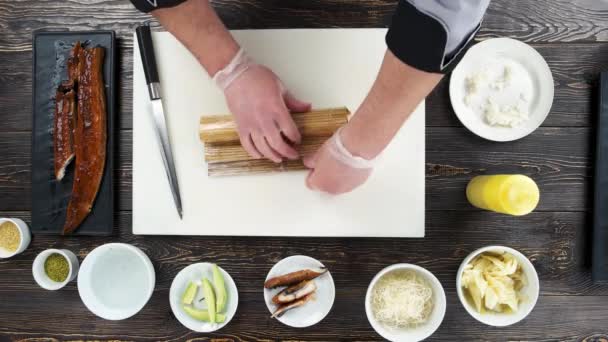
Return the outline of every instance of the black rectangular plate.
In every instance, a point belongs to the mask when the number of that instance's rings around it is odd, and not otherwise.
[[[115,75],[116,53],[115,35],[113,31],[55,32],[35,32],[33,38],[33,107],[32,160],[32,222],[31,231],[35,234],[62,234],[68,202],[71,196],[74,173],[74,161],[67,167],[65,177],[60,182],[54,179],[53,125],[56,89],[61,81],[67,79],[67,58],[74,43],[78,40],[88,46],[100,46],[105,48],[104,73],[107,106],[107,149],[104,173],[98,194],[91,212],[76,231],[71,235],[89,235],[106,236],[112,234],[113,226],[113,154],[114,138],[113,129],[115,106]]]

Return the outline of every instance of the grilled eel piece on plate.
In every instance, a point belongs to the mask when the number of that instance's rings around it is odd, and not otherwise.
[[[55,103],[54,128],[54,165],[55,179],[62,180],[65,174],[65,170],[74,157],[74,146],[73,137],[74,121],[76,114],[76,99],[75,86],[74,82],[64,81],[58,88],[56,92]]]
[[[76,84],[78,81],[78,74],[79,70],[78,65],[79,58],[78,56],[82,47],[78,41],[71,51],[68,60],[68,80],[61,83],[56,92],[55,104],[53,140],[54,148],[54,164],[55,178],[60,181],[65,175],[65,171],[67,167],[74,158],[74,130],[77,106],[76,95]]]
[[[72,49],[68,58],[67,66],[68,72],[68,79],[74,82],[78,82],[80,69],[79,66],[81,52],[83,48],[81,42],[77,41]]]
[[[296,284],[306,280],[311,280],[327,272],[327,268],[323,267],[321,268],[305,269],[280,276],[274,277],[269,279],[265,282],[264,287],[268,289],[274,288],[282,286],[288,286]]]
[[[78,89],[77,93],[78,103],[76,123],[74,132],[75,154],[75,173],[71,199],[69,201],[63,234],[68,234],[76,230],[90,212],[97,195],[104,172],[106,153],[107,130],[106,103],[103,76],[104,49],[100,47],[80,49],[78,67]]]
[[[285,304],[289,303],[296,300],[308,295],[316,291],[317,287],[314,280],[305,280],[297,284],[284,289],[272,298],[273,303],[278,305]]]
[[[275,318],[280,317],[286,312],[288,311],[302,306],[314,299],[314,292],[313,292],[295,301],[279,306],[275,312],[271,315],[271,318]]]

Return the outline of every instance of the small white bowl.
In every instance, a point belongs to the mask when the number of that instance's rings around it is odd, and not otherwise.
[[[75,254],[69,250],[61,249],[47,249],[39,254],[35,259],[32,268],[34,278],[38,285],[47,290],[58,290],[62,288],[70,282],[77,276],[79,269],[79,263]],[[56,253],[63,256],[68,261],[69,269],[68,276],[64,282],[56,282],[49,278],[46,273],[44,268],[46,259],[51,255]]]
[[[488,246],[476,250],[467,256],[463,261],[458,270],[456,282],[457,291],[460,301],[468,313],[477,320],[487,325],[500,327],[514,324],[522,320],[530,314],[537,302],[539,295],[539,280],[538,275],[532,263],[521,253],[514,249],[503,246]],[[462,274],[465,266],[471,262],[474,258],[484,252],[508,253],[514,256],[521,265],[524,274],[527,280],[527,285],[523,287],[520,292],[526,299],[521,303],[517,312],[513,313],[496,313],[488,311],[482,314],[478,312],[472,304],[465,298],[464,291],[462,287]]]
[[[239,300],[237,287],[233,279],[225,270],[218,266],[219,269],[223,276],[228,297],[227,300],[225,314],[226,318],[223,323],[214,323],[202,322],[195,319],[186,314],[182,308],[182,297],[188,286],[191,281],[200,283],[203,278],[207,278],[213,283],[212,263],[197,263],[186,267],[179,272],[174,279],[171,285],[169,297],[170,305],[174,315],[182,325],[195,332],[206,333],[212,332],[220,329],[229,323],[234,316],[237,310]],[[204,309],[207,307],[199,303],[204,296],[202,288],[200,286],[194,301],[194,307],[198,309]]]
[[[121,243],[109,243],[96,248],[83,261],[78,280],[78,290],[82,301],[91,312],[104,319],[111,320],[121,320],[126,319],[136,314],[146,305],[153,293],[156,279],[153,265],[145,253],[135,246]]]
[[[28,247],[31,240],[31,234],[29,229],[26,223],[20,219],[16,218],[0,218],[0,224],[7,222],[12,222],[17,228],[20,234],[20,243],[18,247],[14,252],[10,252],[0,247],[0,259],[9,258],[21,253]]]
[[[421,341],[432,335],[440,326],[444,318],[447,304],[444,290],[439,280],[429,271],[417,265],[409,264],[397,264],[387,267],[378,273],[373,279],[368,287],[365,302],[365,309],[368,320],[376,332],[386,339],[393,342],[404,341],[412,342],[417,341]],[[416,272],[425,278],[432,288],[434,307],[428,321],[424,324],[410,328],[399,329],[388,327],[377,321],[372,312],[371,303],[372,290],[380,278],[389,273],[398,270],[410,270]]]
[[[318,323],[328,315],[332,308],[335,300],[335,285],[332,277],[330,271],[328,271],[314,279],[317,287],[313,300],[302,306],[288,311],[275,319],[286,325],[297,328],[309,327]],[[266,281],[270,278],[305,269],[326,267],[321,262],[309,256],[295,255],[283,259],[274,265],[269,272],[265,280]],[[264,288],[264,296],[265,302],[270,314],[274,313],[279,307],[272,302],[272,298],[284,288],[268,289]]]

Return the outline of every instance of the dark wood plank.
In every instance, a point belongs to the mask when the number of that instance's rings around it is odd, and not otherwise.
[[[543,295],[608,295],[608,287],[592,284],[586,258],[589,253],[587,234],[590,224],[588,214],[581,212],[539,212],[519,218],[483,212],[434,211],[426,215],[426,238],[420,239],[271,238],[135,236],[131,234],[131,212],[117,213],[114,237],[64,237],[36,235],[27,251],[13,259],[0,261],[0,293],[24,290],[37,290],[29,271],[32,261],[38,253],[47,248],[66,248],[72,250],[82,259],[94,248],[104,243],[119,241],[134,244],[149,254],[158,271],[156,289],[168,289],[173,278],[179,270],[194,262],[205,260],[215,260],[233,274],[242,292],[258,292],[265,275],[275,262],[289,255],[306,254],[319,258],[330,267],[340,290],[365,288],[376,272],[391,264],[403,262],[415,263],[427,268],[437,275],[446,289],[455,290],[454,280],[458,266],[467,254],[480,247],[495,244],[511,246],[520,250],[532,260],[541,278]],[[29,212],[1,212],[2,215],[20,217],[29,222]]]
[[[465,189],[468,182],[474,175],[489,174],[519,173],[529,175],[538,183],[541,193],[541,199],[537,210],[552,211],[564,211],[583,210],[591,207],[590,196],[592,192],[590,180],[592,176],[590,147],[592,146],[592,138],[588,128],[541,128],[526,138],[511,143],[499,143],[487,141],[474,135],[465,128],[426,128],[426,156],[427,166],[426,199],[427,209],[436,210],[465,210],[470,207],[465,196]]]
[[[464,192],[467,183],[473,176],[481,174],[510,173],[523,173],[531,176],[539,183],[542,195],[539,210],[550,211],[561,211],[584,210],[591,207],[588,199],[590,192],[588,180],[591,176],[590,147],[592,143],[588,128],[542,128],[530,136],[519,141],[507,144],[489,142],[475,136],[462,127],[427,128],[427,194],[426,198],[427,208],[431,210],[473,210],[467,203]],[[19,133],[0,133],[0,148],[3,152],[3,156],[0,160],[0,207],[6,210],[29,210],[30,196],[30,135],[27,131]],[[115,191],[117,195],[116,208],[123,210],[131,210],[132,172],[131,152],[132,148],[132,138],[131,131],[120,131],[118,140],[115,167]],[[564,191],[568,191],[568,196],[563,196]]]
[[[493,0],[491,4],[480,34],[480,38],[507,36],[529,42],[564,42],[587,41],[604,41],[608,39],[608,3],[601,1],[588,0],[526,1],[499,1]]]
[[[598,74],[608,66],[608,45],[599,43],[573,44],[563,45],[557,44],[535,45],[537,49],[546,59],[552,70],[555,81],[555,100],[551,113],[542,126],[549,127],[586,127],[593,126],[595,118],[594,92]],[[31,52],[0,52],[0,105],[4,109],[0,114],[0,132],[24,131],[31,130]],[[117,127],[124,129],[132,128],[132,41],[130,37],[119,40],[120,68],[119,74],[118,119]],[[449,98],[449,81],[447,77],[431,95],[427,100],[427,126],[461,126],[452,109]]]
[[[604,1],[584,0],[549,0],[523,1],[493,0],[484,22],[481,37],[509,36],[529,42],[586,41],[608,41],[608,6]],[[230,29],[358,27],[388,27],[397,2],[393,0],[319,0],[301,1],[293,0],[283,1],[261,0],[220,0],[212,4]],[[114,29],[121,38],[132,34],[134,23],[142,22],[150,17],[136,11],[127,0],[109,0],[93,2],[86,0],[51,1],[23,0],[17,1],[3,0],[0,4],[0,25],[5,33],[0,38],[0,51],[26,51],[31,49],[31,31],[42,28],[69,28],[73,30]]]
[[[430,213],[427,218],[427,237],[423,239],[356,239],[177,237],[134,236],[130,234],[131,215],[128,211],[118,214],[116,236],[112,238],[66,238],[35,236],[29,250],[14,259],[0,261],[0,322],[0,335],[15,337],[35,335],[39,337],[76,338],[85,332],[89,338],[145,339],[149,340],[190,338],[194,337],[173,318],[167,300],[169,287],[176,273],[189,264],[201,261],[216,261],[231,273],[239,287],[240,300],[238,313],[234,321],[219,333],[204,336],[242,340],[272,339],[325,340],[379,340],[365,319],[363,300],[367,286],[376,272],[392,263],[409,262],[426,267],[437,275],[446,290],[448,301],[448,311],[444,323],[432,340],[470,340],[479,338],[482,330],[484,340],[511,339],[578,339],[601,333],[608,316],[608,288],[592,284],[584,259],[587,215],[583,213],[535,213],[521,219],[484,213],[443,211]],[[37,287],[30,273],[31,263],[36,254],[49,247],[67,248],[76,252],[81,260],[94,248],[104,243],[117,240],[136,245],[150,255],[157,272],[157,286],[151,301],[142,312],[133,318],[122,322],[103,321],[90,314],[80,301],[75,282],[59,292],[47,292]],[[457,300],[455,289],[455,273],[462,259],[475,248],[491,244],[501,244],[515,247],[530,257],[539,273],[542,291],[538,306],[527,320],[512,327],[500,329],[486,329],[467,315]],[[306,254],[320,259],[329,266],[337,286],[337,298],[330,316],[315,328],[302,330],[289,329],[269,319],[263,302],[261,287],[265,274],[275,262],[287,255]],[[0,213],[28,219],[29,213]]]
[[[243,295],[240,299],[239,310],[232,322],[220,331],[208,334],[197,334],[186,329],[172,316],[168,301],[168,290],[157,290],[147,307],[137,315],[125,321],[104,321],[90,314],[79,301],[77,292],[72,289],[55,293],[23,292],[31,300],[21,301],[13,299],[0,303],[0,318],[3,322],[0,335],[16,341],[30,337],[45,338],[55,338],[59,340],[96,339],[151,341],[208,341],[274,341],[278,340],[319,341],[382,341],[381,337],[373,331],[364,314],[363,290],[337,293],[337,299],[330,316],[313,328],[305,329],[293,329],[269,318],[260,292]],[[605,323],[608,318],[605,308],[608,304],[608,297],[577,297],[545,296],[540,298],[536,308],[524,322],[505,328],[488,327],[476,321],[466,313],[456,298],[449,296],[446,317],[442,325],[428,341],[503,341],[507,340],[528,341],[603,341],[608,335],[605,331]]]
[[[151,17],[137,12],[127,0],[0,1],[0,152],[0,216],[20,217],[29,222],[31,99],[31,38],[32,30],[68,28],[72,30],[111,29],[118,33],[120,50],[119,136],[115,174],[117,206],[115,236],[107,238],[65,238],[35,235],[29,250],[14,258],[0,262],[0,340],[65,339],[111,339],[157,341],[208,340],[380,340],[368,324],[363,309],[364,292],[373,275],[388,264],[408,261],[429,268],[443,282],[448,298],[448,312],[443,325],[430,340],[459,341],[486,340],[607,341],[608,287],[592,284],[587,264],[591,174],[590,149],[593,130],[593,88],[597,73],[608,65],[608,48],[599,42],[608,41],[608,2],[593,0],[548,0],[526,1],[493,0],[477,40],[506,35],[535,45],[553,70],[557,94],[552,112],[543,128],[521,141],[505,144],[486,142],[463,129],[450,109],[446,80],[427,101],[427,237],[423,239],[357,239],[186,237],[132,236],[131,232],[131,170],[132,33],[135,25]],[[49,247],[70,248],[82,259],[96,246],[113,241],[131,243],[145,250],[151,257],[157,272],[157,288],[151,301],[137,317],[121,322],[104,321],[93,316],[81,303],[74,282],[58,293],[40,290],[31,277],[31,263],[37,253]],[[526,321],[507,328],[487,328],[468,316],[456,299],[454,279],[458,264],[472,249],[491,244],[514,246],[530,257],[540,275],[542,294],[537,307]],[[387,27],[397,0],[313,0],[309,1],[217,0],[212,3],[230,28],[357,27]],[[332,269],[338,290],[336,304],[328,318],[309,330],[291,329],[269,319],[259,288],[265,274],[277,260],[292,254],[307,254],[325,261]],[[180,325],[170,313],[167,298],[171,280],[182,267],[203,260],[217,261],[231,273],[239,286],[241,301],[236,319],[225,329],[215,334],[195,334]],[[541,186],[541,202],[537,212],[519,219],[477,210],[468,205],[463,194],[467,181],[476,174],[527,173]]]

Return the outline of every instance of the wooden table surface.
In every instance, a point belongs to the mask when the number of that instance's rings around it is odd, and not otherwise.
[[[475,136],[460,125],[449,104],[446,78],[427,100],[426,239],[358,239],[187,237],[148,237],[131,235],[132,131],[132,34],[136,25],[150,18],[136,11],[127,0],[0,0],[0,216],[17,217],[30,221],[30,175],[32,32],[38,29],[115,30],[119,39],[120,80],[117,149],[115,165],[116,224],[114,237],[103,238],[35,236],[27,252],[8,260],[0,260],[0,340],[56,339],[61,340],[104,339],[157,341],[194,339],[335,341],[340,340],[381,340],[368,323],[364,311],[364,294],[372,277],[387,265],[409,261],[427,268],[441,279],[449,304],[445,320],[431,340],[458,341],[483,340],[565,340],[606,341],[608,337],[608,287],[592,284],[588,263],[593,153],[595,112],[594,91],[599,71],[608,68],[608,2],[601,0],[493,0],[477,39],[507,36],[530,43],[545,57],[553,72],[556,90],[553,108],[543,126],[528,137],[513,143],[491,143]],[[148,305],[136,317],[120,322],[105,321],[92,315],[81,302],[74,281],[61,291],[48,292],[37,287],[30,272],[33,259],[41,251],[50,247],[72,249],[82,260],[92,249],[105,243],[118,241],[137,245],[151,257],[157,272],[157,287]],[[524,321],[508,328],[489,328],[469,317],[458,301],[455,289],[456,270],[464,257],[474,249],[491,244],[509,245],[525,253],[533,262],[541,279],[541,296],[532,314]],[[260,28],[385,27],[389,22],[397,0],[218,0],[213,3],[230,29]],[[338,290],[335,305],[329,316],[318,325],[305,329],[291,329],[269,318],[260,287],[267,272],[276,261],[293,254],[306,254],[322,260],[331,269]],[[215,334],[196,334],[183,327],[172,315],[168,300],[169,285],[179,269],[199,261],[216,261],[232,274],[240,289],[240,303],[236,317],[226,328]],[[519,219],[477,210],[468,205],[464,193],[466,183],[476,174],[521,173],[532,176],[541,188],[541,202],[535,213]]]

